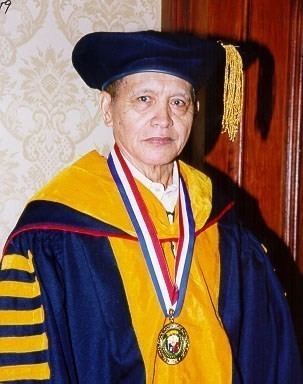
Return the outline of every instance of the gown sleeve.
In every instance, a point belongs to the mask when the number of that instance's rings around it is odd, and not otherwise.
[[[0,279],[0,382],[8,382],[24,380],[38,380],[42,382],[47,382],[50,377],[50,371],[48,349],[48,334],[45,322],[45,311],[41,294],[41,289],[33,261],[33,255],[30,249],[23,253],[11,246],[4,255],[1,262]]]
[[[56,248],[61,247],[57,234],[50,232],[28,231],[20,235],[14,236],[8,243],[3,254],[0,266],[0,382],[37,383],[77,383],[74,367],[73,357],[68,326],[68,320],[64,309],[65,297],[62,269],[56,253]]]
[[[109,242],[106,237],[96,237],[60,230],[43,229],[27,230],[14,236],[8,241],[1,264],[0,277],[0,382],[35,384],[41,383],[64,384],[89,383],[124,384],[141,383],[145,382],[145,369],[132,325],[121,278],[118,272]]]
[[[285,294],[263,247],[251,233],[242,227],[238,232],[228,232],[221,236],[221,289],[220,306],[222,319],[230,340],[234,358],[234,375],[233,384],[252,383],[281,384],[288,383],[299,384],[303,383],[302,370],[302,365],[292,321]]]

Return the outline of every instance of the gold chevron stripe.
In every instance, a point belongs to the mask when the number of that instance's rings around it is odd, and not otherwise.
[[[37,364],[21,365],[8,366],[4,366],[0,367],[0,382],[10,381],[23,380],[46,380],[50,378],[50,371],[48,363],[41,363]]]
[[[42,305],[40,308],[33,310],[0,310],[0,325],[30,325],[39,324],[43,323],[44,319],[44,311]]]
[[[23,255],[15,254],[7,254],[3,256],[2,264],[1,265],[1,269],[4,270],[13,269],[22,271],[30,273],[34,273],[34,268],[32,260],[32,255],[30,251],[28,251],[28,258],[24,257]]]
[[[47,333],[43,333],[39,335],[28,336],[10,337],[0,337],[0,353],[23,353],[41,351],[48,349],[48,340],[46,334]]]
[[[37,279],[33,282],[29,282],[9,281],[1,281],[0,284],[0,296],[25,298],[34,298],[40,295],[41,294],[40,289],[39,283],[38,283]]]

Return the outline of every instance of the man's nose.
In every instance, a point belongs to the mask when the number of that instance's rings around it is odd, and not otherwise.
[[[159,103],[155,106],[154,115],[151,122],[152,122],[152,126],[158,126],[164,128],[165,128],[169,127],[173,125],[173,121],[171,117],[171,112],[170,108],[168,104],[163,102],[164,103]]]

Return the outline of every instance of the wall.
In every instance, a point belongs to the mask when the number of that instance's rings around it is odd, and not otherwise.
[[[8,234],[15,224],[28,198],[59,170],[87,151],[95,148],[107,155],[112,143],[111,133],[101,124],[98,109],[98,92],[87,88],[72,68],[70,57],[74,43],[84,34],[95,30],[114,31],[131,31],[143,29],[160,29],[161,19],[161,0],[91,0],[87,1],[79,0],[64,1],[60,0],[37,0],[33,1],[19,0],[11,0],[11,6],[2,4],[0,11],[0,251]]]
[[[302,205],[303,199],[302,177],[303,161],[302,151],[303,143],[303,62],[302,58],[303,42],[303,0],[286,1],[282,0],[208,0],[162,0],[162,29],[167,30],[186,30],[227,42],[236,42],[244,59],[245,66],[245,93],[243,122],[236,142],[227,141],[224,135],[219,135],[220,128],[219,119],[222,108],[222,97],[218,95],[218,88],[213,79],[209,84],[205,106],[206,113],[202,117],[205,140],[201,134],[201,122],[194,131],[189,151],[190,162],[199,163],[204,159],[204,167],[212,177],[224,183],[224,189],[232,188],[241,218],[266,245],[282,270],[286,272],[285,265],[294,259],[303,272],[303,243],[302,239],[303,215]],[[287,272],[288,281],[292,281]]]

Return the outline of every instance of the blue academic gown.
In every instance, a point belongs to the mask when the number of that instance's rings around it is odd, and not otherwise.
[[[121,277],[107,236],[127,236],[118,229],[62,204],[46,201],[33,201],[27,206],[7,244],[5,252],[26,255],[29,249],[34,256],[35,273],[41,285],[41,297],[30,299],[0,298],[0,309],[30,309],[39,307],[43,296],[43,308],[47,316],[42,324],[30,325],[0,325],[0,336],[36,334],[46,331],[49,339],[48,350],[21,354],[0,354],[0,366],[48,362],[51,369],[51,379],[40,382],[60,384],[75,383],[122,383],[137,384],[145,382],[145,369],[133,327]],[[226,209],[226,203],[213,201],[213,212],[206,225],[218,224],[220,240],[221,270],[219,312],[231,345],[233,357],[233,384],[302,384],[301,364],[286,299],[275,273],[262,247],[250,233],[239,224],[233,208]],[[34,281],[34,274],[15,271],[13,277],[6,271],[0,271],[0,280],[14,279],[22,281]]]

